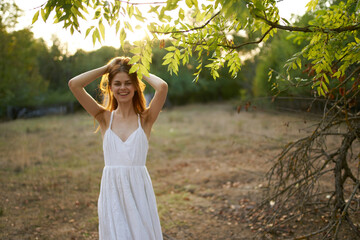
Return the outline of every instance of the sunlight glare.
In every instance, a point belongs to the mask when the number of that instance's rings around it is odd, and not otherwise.
[[[47,45],[51,46],[53,43],[54,36],[57,36],[60,41],[70,54],[75,53],[78,49],[82,49],[86,51],[92,51],[104,46],[112,46],[116,48],[120,48],[120,40],[119,33],[116,35],[115,26],[110,27],[106,22],[103,23],[105,27],[105,39],[101,43],[97,42],[94,46],[92,40],[91,33],[85,38],[86,29],[92,24],[96,24],[97,20],[89,20],[87,21],[80,19],[81,33],[74,31],[72,36],[69,30],[62,28],[62,23],[56,24],[53,23],[54,12],[50,15],[46,23],[44,23],[40,16],[38,20],[34,25],[31,26],[32,18],[39,8],[44,2],[43,0],[35,0],[31,1],[23,0],[15,0],[15,2],[24,12],[23,16],[20,17],[16,29],[18,30],[29,27],[34,34],[34,38],[43,38]],[[136,20],[137,19],[132,19],[131,21],[134,32],[127,31],[127,41],[132,42],[143,39],[146,35],[147,29],[146,24]],[[146,6],[138,6],[145,17],[147,12]],[[89,11],[89,16],[93,16],[93,13]]]

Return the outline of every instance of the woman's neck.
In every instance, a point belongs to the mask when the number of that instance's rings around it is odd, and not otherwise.
[[[134,111],[133,103],[119,103],[118,101],[118,106],[115,110],[115,113],[119,115],[123,118],[128,118],[128,117],[133,115],[136,114],[135,109]]]

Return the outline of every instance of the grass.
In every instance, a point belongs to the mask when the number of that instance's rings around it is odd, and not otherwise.
[[[298,137],[299,116],[293,116],[248,112],[237,114],[232,105],[224,104],[211,105],[192,105],[163,111],[153,129],[147,163],[157,197],[158,209],[164,234],[175,239],[247,239],[254,235],[244,222],[226,217],[222,214],[237,205],[244,199],[259,200],[258,186],[262,183],[271,159],[288,140]],[[94,134],[95,129],[93,120],[87,113],[78,113],[71,115],[46,117],[0,123],[0,178],[1,182],[0,209],[0,239],[98,239],[97,202],[103,165],[102,141],[100,133]],[[286,122],[297,123],[292,129],[286,126]]]

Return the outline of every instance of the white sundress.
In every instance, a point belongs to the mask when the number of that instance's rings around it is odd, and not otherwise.
[[[109,127],[105,133],[103,141],[104,160],[105,164],[102,175],[100,190],[98,201],[99,231],[99,240],[162,240],[163,238],[157,208],[155,196],[151,180],[149,174],[145,165],[148,151],[148,141],[146,135],[141,126],[140,119],[138,115],[138,128],[130,135],[126,141],[122,141],[111,129],[113,119],[114,111],[112,111]]]

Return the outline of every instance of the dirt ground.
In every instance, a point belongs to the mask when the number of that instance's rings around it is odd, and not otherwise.
[[[223,104],[192,105],[163,110],[152,131],[147,166],[154,186],[163,233],[165,239],[263,239],[250,225],[246,215],[261,198],[261,189],[265,182],[265,175],[269,168],[274,157],[289,140],[293,140],[306,133],[307,127],[311,122],[310,117],[286,113],[254,111],[237,113],[235,105]],[[0,177],[1,181],[0,210],[0,239],[98,239],[97,201],[103,164],[102,141],[99,133],[93,134],[95,129],[93,120],[87,113],[77,113],[72,115],[43,117],[35,119],[19,120],[0,124]],[[269,235],[268,239],[278,239]]]

